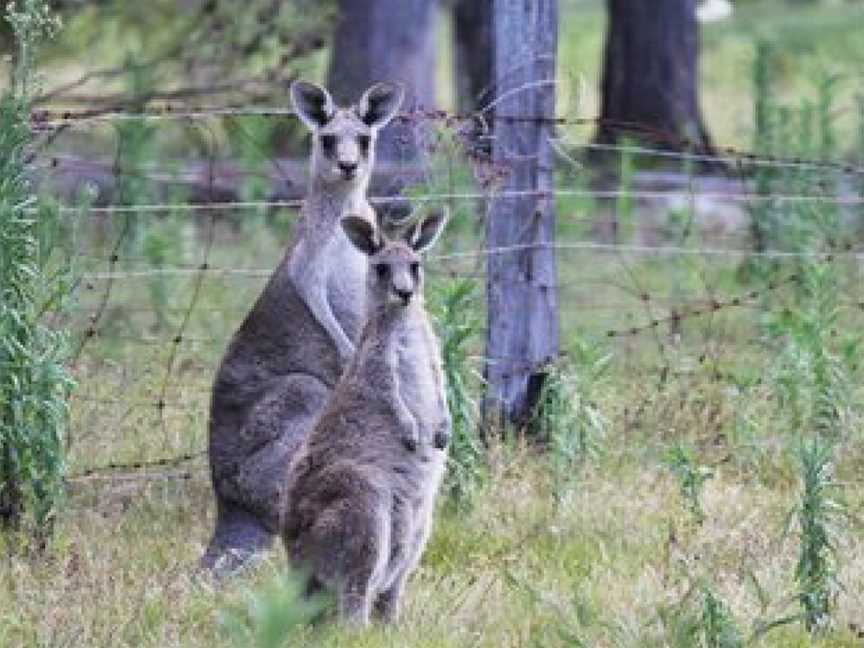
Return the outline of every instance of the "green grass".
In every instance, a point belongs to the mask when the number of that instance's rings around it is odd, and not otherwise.
[[[694,584],[709,580],[715,595],[749,634],[754,620],[784,612],[784,600],[794,589],[795,541],[783,535],[783,515],[795,496],[790,490],[766,488],[733,471],[721,470],[704,488],[705,522],[697,527],[677,502],[677,482],[660,466],[650,467],[626,450],[617,451],[581,474],[579,480],[561,498],[543,460],[523,448],[495,448],[489,483],[470,512],[440,512],[423,564],[409,586],[405,616],[398,627],[355,635],[331,625],[300,629],[293,646],[573,646],[575,638],[589,646],[687,646],[672,639],[685,631],[679,626],[693,613],[686,593]],[[271,593],[285,567],[281,550],[275,548],[269,562],[253,574],[216,589],[192,572],[211,525],[209,486],[202,472],[195,467],[191,480],[99,482],[80,486],[58,524],[56,536],[45,557],[33,557],[14,551],[7,555],[0,583],[0,645],[231,646],[221,620],[229,610],[244,609],[250,590]],[[757,646],[856,646],[847,625],[860,620],[861,603],[856,594],[864,583],[864,541],[855,535],[844,543],[844,583],[849,594],[841,598],[835,631],[810,641],[803,628],[788,626],[766,634]],[[755,582],[772,597],[765,612]]]

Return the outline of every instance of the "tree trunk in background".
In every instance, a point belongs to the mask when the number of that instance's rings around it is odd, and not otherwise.
[[[555,230],[554,193],[554,163],[550,140],[553,134],[558,16],[557,0],[495,0],[495,42],[509,45],[495,49],[496,108],[494,125],[493,162],[507,172],[498,197],[494,196],[486,224],[486,245],[489,250],[505,249],[487,256],[487,294],[488,316],[486,359],[487,398],[483,407],[487,423],[522,426],[531,421],[537,407],[549,364],[558,360],[558,304],[556,259],[553,247]]]
[[[494,101],[495,91],[493,80],[494,46],[494,25],[493,0],[456,0],[453,9],[453,28],[455,45],[454,62],[454,76],[456,89],[457,113],[464,115],[476,113]],[[486,159],[491,155],[491,142],[488,131],[494,119],[494,108],[482,112],[482,118],[474,121],[471,134],[473,153]],[[486,212],[485,206],[479,213]]]
[[[435,23],[437,0],[339,0],[340,16],[333,42],[327,86],[339,105],[355,102],[366,88],[377,81],[399,81],[406,86],[406,98],[402,112],[419,108],[433,108],[435,103],[436,66],[435,45]],[[418,153],[418,138],[414,125],[395,119],[383,132],[378,145],[378,159],[391,162],[414,159]]]
[[[493,0],[457,0],[454,7],[454,33],[455,43],[454,72],[456,85],[457,109],[460,114],[472,113],[493,100],[492,74],[493,68]]]
[[[624,137],[638,140],[653,147],[676,150],[691,149],[706,152],[711,151],[711,142],[703,123],[698,101],[698,61],[699,39],[696,17],[696,0],[665,0],[654,2],[627,0],[607,0],[609,22],[606,40],[602,87],[601,121],[598,125],[596,141],[602,144],[616,144]]]

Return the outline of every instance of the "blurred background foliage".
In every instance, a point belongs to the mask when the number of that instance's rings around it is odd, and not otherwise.
[[[36,104],[75,108],[105,106],[133,109],[164,102],[198,105],[259,104],[286,106],[288,83],[298,75],[324,81],[335,44],[339,8],[336,0],[249,0],[240,12],[231,0],[157,0],[150,2],[64,0],[53,3],[65,26],[46,50],[42,63],[43,91]],[[707,126],[719,144],[746,145],[753,128],[748,77],[757,41],[770,42],[776,54],[776,91],[780,100],[796,97],[830,75],[841,77],[837,103],[854,95],[864,75],[864,2],[857,0],[736,0],[731,18],[701,24],[701,95]],[[559,48],[559,111],[571,116],[597,115],[607,6],[600,0],[562,0]],[[454,47],[454,7],[469,0],[441,0],[433,26],[437,43],[436,106],[452,110],[457,104]],[[0,50],[11,55],[11,32],[6,24],[0,32]],[[840,130],[851,128],[852,115],[838,115]],[[584,128],[572,134],[586,140],[592,135]],[[293,138],[280,137],[274,133],[276,142],[290,145]],[[4,76],[7,80],[12,59],[7,55]],[[143,84],[130,81],[132,77],[147,81]]]

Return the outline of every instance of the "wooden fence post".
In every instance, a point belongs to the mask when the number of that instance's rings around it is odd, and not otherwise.
[[[555,233],[554,192],[554,163],[550,140],[554,130],[556,57],[558,18],[558,0],[494,0],[494,83],[493,161],[507,176],[490,205],[486,221],[488,327],[485,375],[488,383],[485,410],[487,423],[522,426],[530,419],[543,385],[548,363],[556,359],[558,352],[558,306],[556,256],[553,246]]]

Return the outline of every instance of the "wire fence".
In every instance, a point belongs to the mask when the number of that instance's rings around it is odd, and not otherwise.
[[[558,280],[546,287],[559,293],[563,350],[574,336],[606,346],[639,375],[662,381],[693,374],[693,367],[711,367],[712,377],[725,379],[724,360],[758,343],[765,314],[794,307],[802,279],[800,263],[823,264],[836,269],[843,317],[837,326],[858,327],[864,313],[864,291],[860,289],[864,248],[864,167],[859,162],[759,154],[726,147],[690,152],[670,151],[671,134],[656,138],[658,146],[591,144],[557,136],[554,145],[562,172],[556,191],[502,191],[467,126],[483,122],[480,116],[432,112],[405,114],[401,119],[451,135],[458,145],[450,147],[440,135],[423,135],[430,151],[404,171],[420,187],[406,193],[412,203],[449,205],[454,213],[446,239],[426,261],[432,290],[453,280],[475,281],[478,299],[485,280],[484,259],[538,246],[534,243],[489,249],[482,242],[482,224],[489,201],[531,197],[556,202],[560,230],[552,247],[558,253]],[[147,474],[147,478],[186,479],[204,468],[210,384],[224,349],[280,259],[302,197],[273,197],[271,184],[254,184],[263,178],[286,180],[303,162],[276,159],[261,142],[254,142],[252,159],[239,160],[210,122],[248,118],[289,118],[293,113],[276,107],[163,107],[146,112],[41,110],[33,114],[33,130],[49,138],[34,155],[34,169],[50,192],[52,175],[77,175],[77,188],[109,178],[114,185],[136,181],[135,192],[113,191],[120,204],[70,203],[68,190],[56,208],[64,224],[74,270],[75,306],[48,315],[54,325],[72,331],[74,345],[71,364],[79,385],[73,396],[70,438],[70,483]],[[718,163],[711,181],[681,169],[658,178],[648,175],[629,186],[594,186],[586,180],[581,155],[592,150],[680,163]],[[194,160],[141,153],[126,159],[117,125],[142,122],[191,124],[200,155]],[[843,226],[808,239],[819,243],[805,246],[779,238],[770,246],[755,246],[752,225],[769,208],[781,227],[799,228],[809,212],[816,223],[818,210],[830,210]],[[95,147],[115,154],[85,162],[66,151],[79,147],[82,130]],[[479,335],[471,358],[479,372],[490,363],[517,360],[485,357]],[[752,182],[754,175],[768,170],[780,179],[767,191]],[[598,119],[554,119],[557,126],[595,126]],[[165,190],[184,181],[198,185],[197,196]],[[394,195],[380,192],[369,199],[375,205],[394,201]],[[773,270],[739,278],[754,263]],[[809,176],[807,184],[783,183],[782,179]]]
[[[596,143],[575,143],[578,148],[616,152],[656,158],[666,158],[682,162],[701,162],[724,163],[740,167],[744,165],[752,167],[766,166],[774,168],[806,170],[831,170],[845,174],[864,175],[864,167],[860,162],[778,155],[741,149],[733,146],[712,146],[711,153],[700,151],[703,146],[687,140],[678,134],[647,128],[643,124],[623,122],[596,117],[580,118],[558,117],[553,118],[514,116],[495,114],[493,119],[507,121],[552,122],[555,126],[605,127],[650,138],[668,146],[660,147]],[[131,112],[123,110],[99,109],[78,111],[44,108],[33,112],[32,122],[34,131],[79,128],[104,123],[110,124],[125,121],[183,121],[196,122],[201,120],[249,117],[287,118],[296,116],[294,110],[276,107],[224,106],[173,106],[169,104]],[[417,110],[399,115],[397,119],[408,123],[433,122],[451,128],[458,128],[468,124],[480,124],[481,136],[490,129],[484,112],[457,114],[440,111]],[[858,106],[849,106],[847,112],[858,112]]]

